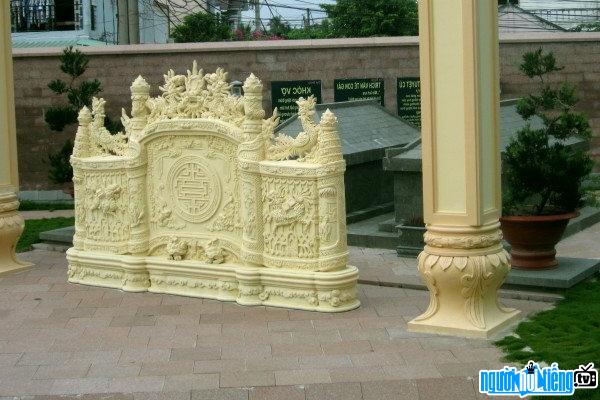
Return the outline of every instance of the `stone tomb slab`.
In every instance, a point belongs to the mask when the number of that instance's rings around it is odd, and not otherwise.
[[[503,288],[509,288],[515,286],[544,289],[567,289],[597,273],[600,269],[600,260],[596,259],[562,257],[558,257],[559,264],[556,268],[544,270],[537,270],[511,269],[505,281]]]

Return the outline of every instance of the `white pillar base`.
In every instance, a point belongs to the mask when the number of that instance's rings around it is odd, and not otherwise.
[[[15,252],[17,242],[24,228],[24,220],[18,211],[19,203],[15,193],[5,193],[0,195],[0,276],[9,273],[14,272],[28,268],[33,264],[22,262],[17,259]]]
[[[408,323],[408,331],[450,335],[466,337],[488,338],[520,318],[520,311],[502,306],[499,302],[497,292],[510,269],[508,255],[501,245],[501,234],[495,223],[479,228],[467,228],[428,226],[428,231],[425,235],[426,246],[418,259],[418,268],[422,279],[426,283],[430,293],[430,303],[428,309],[422,314]]]

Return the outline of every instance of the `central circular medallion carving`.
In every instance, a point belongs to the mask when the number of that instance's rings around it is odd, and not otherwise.
[[[184,219],[190,222],[202,222],[207,220],[213,216],[219,204],[221,196],[221,191],[220,182],[216,173],[198,157],[188,156],[180,159],[174,163],[169,172],[168,177],[168,183],[170,191],[170,196],[173,201],[174,208],[179,215]]]

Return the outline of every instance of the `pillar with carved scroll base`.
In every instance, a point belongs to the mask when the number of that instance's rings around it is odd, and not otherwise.
[[[147,106],[147,102],[150,97],[150,86],[140,74],[134,81],[130,87],[132,105],[131,112],[131,118],[127,116],[125,110],[122,110],[122,118],[131,124],[130,131],[130,143],[137,143],[141,137],[141,133],[147,122],[147,117],[149,113],[149,110]]]
[[[262,218],[262,186],[259,168],[259,162],[265,158],[265,146],[266,138],[262,137],[263,128],[262,124],[265,114],[262,104],[262,82],[252,73],[245,81],[243,86],[244,92],[244,108],[245,118],[243,126],[244,140],[239,147],[239,160],[241,187],[241,214],[243,223],[241,256],[247,268],[239,277],[239,304],[250,305],[262,304],[259,295],[264,289],[257,283],[256,277],[263,262],[263,248],[262,239],[263,233]]]
[[[24,220],[18,211],[19,205],[16,193],[18,186],[17,154],[13,82],[9,3],[4,1],[0,5],[0,275],[29,267],[32,264],[20,262],[15,255],[16,244],[24,228]]]
[[[418,269],[430,292],[430,303],[427,310],[408,324],[408,330],[471,337],[487,337],[504,328],[518,318],[519,311],[501,306],[498,300],[497,292],[510,268],[507,254],[502,247],[498,220],[501,208],[499,132],[499,86],[497,12],[495,3],[471,0],[419,0],[423,163],[424,217],[427,228],[424,251],[418,257]]]
[[[86,207],[82,200],[85,197],[82,172],[76,168],[73,171],[74,192],[75,226],[73,241],[74,248],[84,249],[83,240],[85,237],[85,220],[83,217]],[[88,107],[83,106],[78,115],[78,120],[79,124],[76,135],[71,160],[72,163],[74,158],[82,158],[90,156],[88,149],[90,148],[90,125],[92,121],[92,114]]]
[[[130,237],[128,241],[128,251],[134,255],[143,255],[148,251],[149,229],[149,223],[145,206],[147,199],[145,188],[147,184],[146,172],[147,160],[143,159],[132,159],[129,163],[129,168],[127,172],[127,177],[130,189],[129,194],[129,203]],[[131,96],[131,118],[129,118],[123,108],[122,113],[122,123],[130,125],[128,142],[130,154],[140,152],[139,145],[143,130],[147,124],[149,110],[147,103],[150,97],[150,86],[140,74],[130,86]]]

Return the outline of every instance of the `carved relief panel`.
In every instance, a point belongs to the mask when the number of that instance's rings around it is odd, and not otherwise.
[[[91,169],[83,172],[83,189],[86,201],[78,203],[77,210],[78,217],[84,219],[85,231],[84,249],[93,251],[126,253],[130,230],[128,210],[128,180],[125,169]]]
[[[318,238],[317,192],[316,181],[290,178],[280,178],[266,175],[263,179],[263,186],[262,197],[263,201],[264,229],[263,233],[265,254],[275,266],[293,266],[294,262],[289,259],[299,259],[300,263],[305,260],[311,260],[318,256]]]
[[[238,254],[238,246],[234,244],[240,241],[242,225],[240,216],[239,179],[236,156],[237,146],[231,140],[207,134],[181,134],[175,135],[167,133],[147,142],[148,169],[147,178],[147,190],[149,202],[151,247],[156,253],[158,246],[166,248],[171,236],[182,237],[190,236],[221,239],[224,251],[227,247],[232,254]]]

